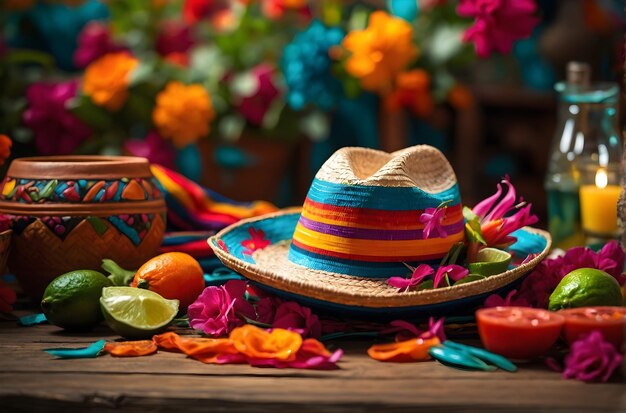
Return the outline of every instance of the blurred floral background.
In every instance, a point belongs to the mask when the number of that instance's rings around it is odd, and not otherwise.
[[[359,145],[394,150],[411,144],[428,143],[446,151],[457,172],[466,200],[478,199],[503,173],[522,177],[519,186],[537,206],[543,204],[541,182],[547,160],[546,148],[553,134],[556,102],[551,88],[563,75],[566,62],[575,59],[591,62],[595,79],[616,80],[622,75],[624,7],[618,0],[456,0],[390,0],[386,1],[304,0],[6,0],[0,3],[0,133],[12,139],[12,156],[80,154],[129,154],[147,157],[153,162],[176,170],[212,189],[239,200],[268,199],[281,205],[300,203],[314,172],[338,146]],[[8,138],[0,138],[0,157],[9,157]]]

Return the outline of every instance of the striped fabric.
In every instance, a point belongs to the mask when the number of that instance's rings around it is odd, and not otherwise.
[[[403,262],[415,265],[422,263],[437,264],[453,244],[464,239],[464,222],[458,184],[436,194],[427,193],[416,187],[393,187],[348,185],[315,179],[306,198],[300,219],[295,230],[289,256],[292,262],[313,269],[357,276],[384,277],[407,274]],[[448,235],[444,238],[423,239],[424,224],[419,222],[420,215],[428,208],[436,208],[444,201],[448,202],[442,225]]]

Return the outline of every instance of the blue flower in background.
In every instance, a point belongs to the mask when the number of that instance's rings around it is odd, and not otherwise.
[[[342,95],[342,87],[340,82],[332,76],[331,69],[332,61],[329,55],[329,48],[340,44],[345,34],[341,29],[334,27],[329,28],[319,21],[315,19],[305,31],[298,33],[290,44],[285,47],[281,61],[281,66],[288,89],[287,102],[295,110],[301,109],[309,103],[316,105],[325,110],[331,109]]]

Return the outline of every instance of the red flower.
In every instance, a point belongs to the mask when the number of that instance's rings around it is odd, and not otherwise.
[[[242,254],[252,255],[256,250],[264,248],[271,244],[271,241],[265,239],[265,235],[264,231],[260,229],[256,230],[251,226],[248,231],[252,239],[241,241],[241,245],[245,248]]]
[[[190,24],[194,24],[203,19],[212,17],[229,8],[228,0],[185,0],[183,8],[183,17],[186,23]]]
[[[0,281],[0,313],[10,313],[12,310],[12,306],[15,302],[17,298],[16,294],[12,288]]]

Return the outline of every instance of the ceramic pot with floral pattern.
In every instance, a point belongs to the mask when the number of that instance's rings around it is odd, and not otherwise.
[[[165,228],[165,203],[161,192],[155,182],[146,159],[136,157],[60,156],[22,158],[14,160],[7,171],[7,175],[0,185],[0,212],[10,216],[14,235],[12,248],[8,261],[9,271],[15,274],[23,290],[35,300],[39,299],[48,283],[58,275],[76,269],[99,269],[103,258],[111,258],[125,268],[136,268],[155,254],[162,241]]]

